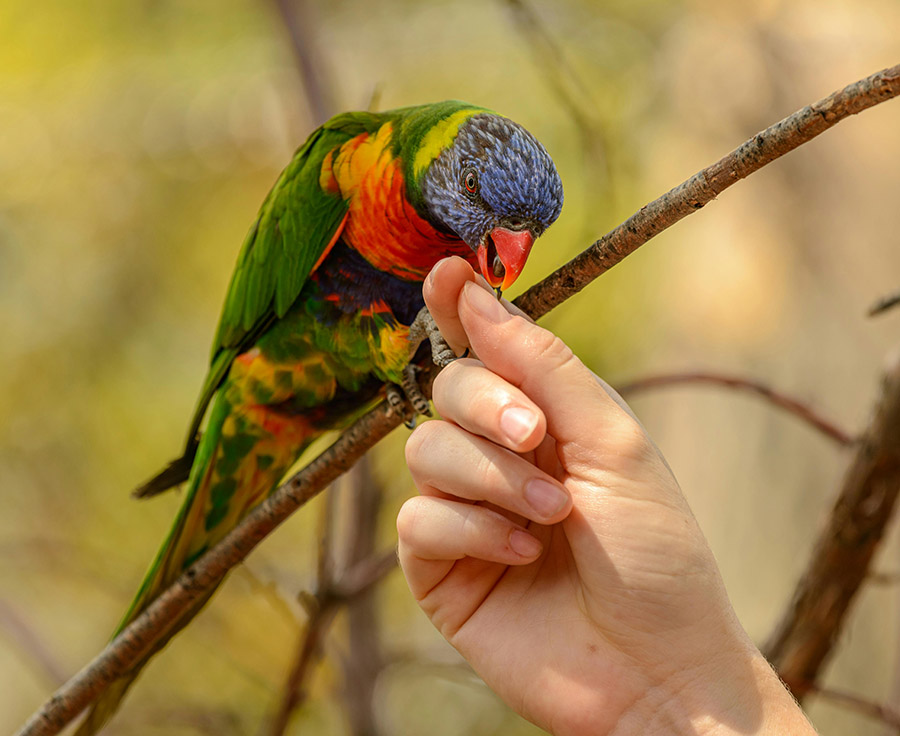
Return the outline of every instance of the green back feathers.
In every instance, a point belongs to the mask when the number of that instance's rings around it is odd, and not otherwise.
[[[421,212],[423,208],[418,182],[432,161],[453,141],[460,126],[470,116],[487,110],[452,100],[377,113],[354,112],[337,115],[315,131],[297,152],[266,198],[242,246],[228,290],[212,349],[210,368],[197,403],[188,436],[188,447],[192,446],[210,400],[225,377],[234,358],[249,347],[276,320],[283,317],[300,293],[313,268],[343,223],[349,204],[337,193],[323,190],[319,180],[323,162],[329,153],[361,133],[373,134],[387,122],[393,125],[392,153],[403,161],[408,196],[412,205]]]

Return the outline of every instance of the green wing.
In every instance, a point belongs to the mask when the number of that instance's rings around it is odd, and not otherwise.
[[[327,154],[358,134],[374,132],[384,121],[383,117],[367,113],[347,113],[333,118],[314,132],[299,150],[267,196],[243,243],[227,293],[212,349],[210,366],[194,411],[183,455],[132,494],[139,497],[152,496],[187,479],[197,447],[199,428],[211,400],[237,355],[249,348],[272,323],[284,315],[296,299],[318,260],[339,235],[348,209],[348,204],[339,193],[324,192],[319,182],[322,164]]]

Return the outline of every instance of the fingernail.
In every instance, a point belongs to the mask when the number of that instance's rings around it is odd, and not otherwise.
[[[520,529],[515,529],[510,532],[509,539],[509,544],[513,551],[522,557],[531,558],[536,556],[542,551],[542,545],[540,541],[530,534]]]
[[[568,502],[568,497],[564,491],[547,481],[535,478],[529,481],[526,485],[524,495],[527,502],[537,513],[544,517],[552,517],[564,508]]]
[[[532,433],[538,422],[538,417],[531,411],[527,409],[518,407],[508,407],[501,413],[499,423],[502,431],[513,444],[518,445],[525,441]]]
[[[487,292],[472,282],[468,282],[464,285],[463,294],[470,308],[486,320],[493,323],[500,323],[506,321],[511,316],[503,307],[497,299],[492,296]]]

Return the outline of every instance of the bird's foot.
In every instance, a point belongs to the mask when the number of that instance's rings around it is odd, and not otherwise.
[[[421,368],[413,362],[404,368],[400,386],[392,384],[388,386],[388,402],[396,411],[408,413],[406,399],[412,407],[413,415],[404,421],[407,427],[414,429],[417,415],[432,416],[427,399],[418,384],[417,375]],[[442,369],[458,358],[441,333],[427,307],[423,307],[419,312],[409,330],[412,355],[425,339],[429,341],[433,362]],[[463,357],[469,354],[467,350]]]
[[[404,424],[411,429],[415,428],[417,417],[421,415],[431,417],[432,413],[429,406],[429,402],[418,384],[417,373],[421,370],[418,365],[411,363],[404,368],[400,386],[389,384],[387,388],[387,399],[392,409],[408,416],[408,406],[412,406],[412,415],[404,420]]]
[[[457,356],[441,334],[427,307],[423,307],[419,312],[409,330],[410,340],[414,349],[427,338],[431,346],[433,362],[442,368],[455,360]]]

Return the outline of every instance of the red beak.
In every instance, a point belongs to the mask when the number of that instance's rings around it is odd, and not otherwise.
[[[479,246],[477,250],[477,258],[482,274],[492,288],[499,288],[504,291],[515,282],[524,267],[534,241],[534,236],[530,230],[513,231],[502,227],[495,227]]]

